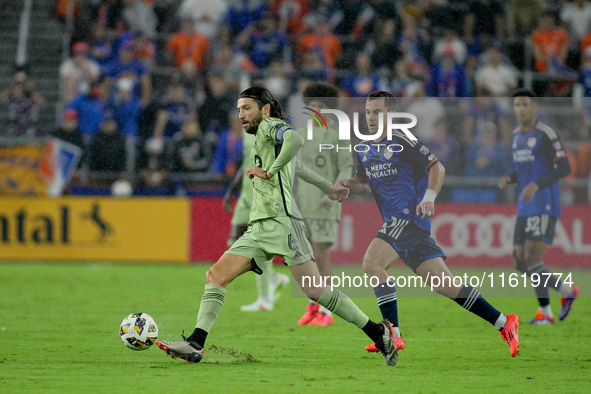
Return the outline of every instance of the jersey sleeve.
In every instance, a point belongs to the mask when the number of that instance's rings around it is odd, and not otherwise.
[[[552,163],[554,163],[562,158],[566,158],[566,152],[562,144],[560,136],[552,129],[550,134],[550,132],[542,134],[543,147],[542,151],[547,161],[552,168]]]
[[[412,141],[404,137],[399,137],[397,143],[403,146],[403,154],[411,165],[414,171],[429,171],[431,167],[438,162],[437,158],[420,140]]]
[[[261,131],[264,137],[271,141],[275,145],[283,144],[284,140],[284,136],[287,131],[291,131],[291,126],[282,121],[278,119],[272,118],[268,118],[263,121],[259,127],[259,131]]]
[[[355,177],[361,180],[367,180],[367,176],[366,173],[365,168],[362,163],[360,157],[359,159],[359,155],[355,155],[355,160],[354,158],[355,164]]]

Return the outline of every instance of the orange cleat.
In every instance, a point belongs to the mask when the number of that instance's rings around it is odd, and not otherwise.
[[[507,321],[504,327],[500,332],[502,339],[509,344],[511,356],[514,357],[518,354],[519,344],[518,327],[520,318],[516,315],[506,315]]]
[[[578,286],[574,286],[573,290],[571,292],[568,297],[564,298],[561,299],[561,309],[559,313],[559,320],[562,321],[568,316],[571,310],[573,302],[578,296],[580,292],[580,287]]]
[[[392,322],[390,325],[393,337],[394,344],[396,348],[396,350],[400,350],[401,351],[405,349],[405,343],[402,337],[399,338],[394,335]],[[365,350],[369,352],[379,352],[379,351],[374,343],[371,344],[366,346]]]
[[[320,305],[318,304],[308,304],[306,311],[303,316],[299,319],[298,324],[299,325],[305,325],[309,323],[314,317],[314,315],[318,312]]]
[[[544,313],[539,310],[536,313],[536,314],[535,318],[529,321],[528,324],[542,325],[549,324],[554,324],[556,319],[552,316],[545,315]]]
[[[313,319],[308,323],[308,325],[313,326],[328,326],[333,324],[333,316],[325,314],[321,312],[316,312],[314,315]]]

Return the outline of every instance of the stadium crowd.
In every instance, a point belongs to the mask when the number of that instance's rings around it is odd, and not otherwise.
[[[135,184],[148,187],[181,185],[183,180],[223,182],[231,179],[241,164],[242,128],[235,113],[235,100],[240,90],[252,85],[263,85],[297,114],[302,111],[301,93],[310,81],[329,81],[340,87],[343,96],[364,97],[373,90],[387,90],[400,97],[401,108],[421,119],[415,133],[435,152],[451,174],[479,177],[497,177],[505,173],[509,160],[511,132],[515,126],[509,100],[501,100],[523,83],[527,74],[533,75],[533,88],[540,97],[591,97],[591,4],[584,0],[409,0],[405,1],[379,0],[77,0],[74,9],[74,25],[68,57],[60,67],[61,101],[58,106],[60,127],[54,134],[86,149],[82,166],[90,170],[90,179],[117,179],[136,174]],[[0,94],[0,104],[8,110],[8,132],[14,135],[35,135],[39,109],[45,102],[20,73],[11,88]],[[580,130],[561,131],[573,148],[569,155],[574,171],[571,177],[588,178],[591,166],[591,147],[587,131],[591,125],[590,106],[585,99],[579,101]],[[497,201],[497,190],[455,188],[449,197],[455,200]],[[56,0],[56,15],[65,22],[67,0]],[[572,99],[557,101],[571,105]]]

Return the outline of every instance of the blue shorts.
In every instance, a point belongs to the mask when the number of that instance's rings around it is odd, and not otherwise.
[[[552,244],[555,232],[555,228],[557,219],[555,216],[543,215],[533,215],[535,216],[517,217],[514,232],[514,237],[513,241],[514,245],[524,245],[526,240],[537,241],[542,241],[548,244]]]
[[[442,250],[431,236],[429,231],[423,229],[414,223],[401,220],[401,219],[392,218],[382,226],[376,237],[383,240],[392,246],[406,265],[416,273],[416,269],[426,260],[437,257],[441,257],[445,260],[446,256]]]

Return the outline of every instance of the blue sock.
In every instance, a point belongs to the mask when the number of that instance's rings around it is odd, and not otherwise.
[[[398,327],[398,319],[397,302],[396,289],[392,281],[387,283],[383,283],[375,287],[374,286],[374,290],[380,310],[384,319],[388,319],[388,321],[395,327],[395,331],[399,336]]]
[[[471,286],[464,285],[454,300],[457,303],[465,309],[473,313],[494,325],[501,314],[502,313],[497,310],[481,296],[481,293],[476,289]]]

